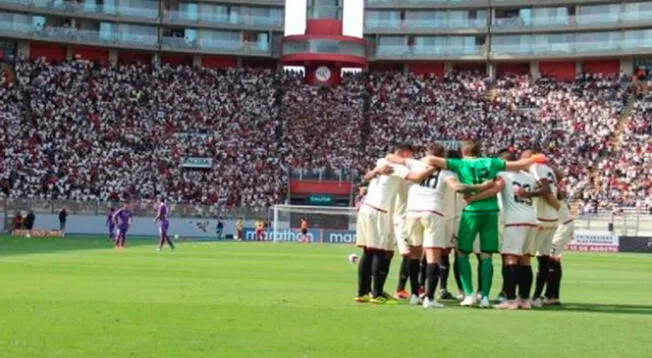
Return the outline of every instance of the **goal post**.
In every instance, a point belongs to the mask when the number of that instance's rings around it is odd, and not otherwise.
[[[357,214],[357,209],[353,207],[325,206],[295,205],[280,204],[273,206],[273,215],[271,235],[274,242],[295,242],[303,239],[307,239],[311,242],[334,242],[336,235],[339,235],[337,240],[344,241],[341,243],[348,243],[348,241],[354,241],[355,233],[355,221]],[[307,234],[308,238],[304,238],[301,233],[300,224],[302,218],[306,218],[309,224],[309,228]]]

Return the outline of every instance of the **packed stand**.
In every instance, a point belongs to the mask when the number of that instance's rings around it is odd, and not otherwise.
[[[17,82],[0,85],[0,147],[5,159],[0,164],[0,187],[5,195],[16,198],[70,199],[80,201],[106,201],[129,197],[150,201],[157,195],[165,195],[171,203],[205,204],[226,207],[265,207],[284,200],[289,168],[321,174],[340,169],[364,172],[397,141],[408,140],[421,147],[435,140],[454,142],[475,137],[484,140],[486,153],[493,154],[502,148],[544,147],[568,174],[567,184],[574,197],[590,201],[610,199],[625,205],[650,188],[650,101],[639,101],[626,132],[626,146],[638,148],[625,153],[623,147],[614,147],[611,140],[627,97],[627,86],[614,77],[582,77],[570,83],[541,79],[533,82],[528,76],[507,76],[492,83],[480,73],[449,73],[443,78],[394,72],[345,75],[342,85],[334,88],[308,87],[299,75],[265,70],[241,69],[218,70],[180,66],[123,65],[115,68],[99,67],[85,60],[51,64],[41,61],[17,61]],[[211,169],[190,169],[180,166],[185,157],[211,158]]]
[[[163,66],[129,65],[114,68],[98,67],[88,61],[72,61],[54,65],[41,61],[20,61],[16,63],[17,83],[3,87],[1,141],[5,158],[1,165],[2,179],[10,197],[109,201],[127,197],[151,200],[157,195],[164,195],[172,202],[219,204],[231,206],[267,206],[281,200],[286,183],[283,167],[278,161],[279,146],[273,135],[277,125],[278,106],[274,105],[276,90],[274,86],[275,74],[270,71],[240,69],[218,70]],[[213,167],[208,170],[191,170],[180,168],[181,158],[190,156],[213,158]]]
[[[636,207],[642,211],[646,211],[652,208],[652,148],[652,94],[648,92],[639,95],[635,103],[622,137],[622,147],[617,156],[612,156],[600,166],[601,177],[599,183],[599,194],[598,201],[600,206],[606,206],[606,203],[614,202],[621,203],[625,206]]]

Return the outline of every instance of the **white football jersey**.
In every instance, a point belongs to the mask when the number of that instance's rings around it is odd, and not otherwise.
[[[408,168],[401,165],[391,164],[384,159],[377,160],[377,166],[384,165],[391,165],[395,171],[389,175],[382,175],[372,179],[368,188],[368,192],[365,198],[364,204],[389,213],[393,212],[395,202],[395,198],[400,189],[404,185],[404,181],[410,172]]]
[[[533,177],[525,172],[514,172],[504,171],[496,174],[502,178],[505,184],[499,196],[499,200],[503,213],[504,225],[517,224],[537,224],[537,217],[535,209],[533,205],[533,200],[529,198],[521,198],[516,195],[517,191],[522,188],[526,191],[534,190],[537,185],[537,183]]]
[[[557,180],[554,171],[546,165],[542,164],[533,164],[530,168],[529,173],[534,177],[537,182],[543,179],[547,179],[550,184],[550,189],[553,196],[557,197]],[[535,209],[539,220],[548,221],[557,221],[559,218],[559,212],[551,206],[542,198],[534,198]]]
[[[395,197],[393,209],[393,213],[392,213],[395,218],[403,218],[406,214],[408,198],[409,188],[412,185],[404,180],[403,183],[398,187],[397,193]]]
[[[421,183],[411,185],[408,192],[407,212],[431,212],[445,216],[447,212],[446,205],[446,198],[447,192],[451,191],[446,182],[449,178],[457,176],[453,172],[446,170],[438,169]],[[426,171],[427,165],[419,161],[418,164],[413,165],[411,169],[416,172]]]
[[[559,219],[561,223],[564,223],[568,221],[573,219],[572,215],[570,213],[569,207],[567,202],[568,201],[564,200],[560,202]]]

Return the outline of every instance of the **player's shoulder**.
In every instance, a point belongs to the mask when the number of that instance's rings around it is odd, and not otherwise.
[[[376,166],[379,166],[386,165],[390,164],[388,160],[384,158],[378,158],[376,162]]]

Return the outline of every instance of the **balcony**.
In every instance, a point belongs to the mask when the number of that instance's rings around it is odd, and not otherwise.
[[[374,8],[438,8],[462,6],[463,7],[485,7],[489,5],[489,0],[365,0],[365,7]]]
[[[143,8],[120,5],[119,6],[106,4],[102,5],[87,3],[65,2],[55,3],[50,0],[0,0],[0,5],[6,5],[11,8],[20,9],[39,10],[45,12],[57,12],[70,13],[79,15],[103,17],[119,17],[143,19],[154,20],[159,18],[159,11],[157,6],[149,8]]]
[[[445,30],[471,30],[486,29],[487,25],[487,19],[464,19],[459,18],[455,19],[430,19],[392,20],[368,19],[365,22],[365,31],[388,33],[395,32],[418,31],[420,32],[432,30],[440,32],[448,32]]]
[[[380,45],[375,49],[376,59],[393,60],[425,59],[450,58],[462,58],[466,57],[483,59],[486,55],[485,46],[481,45],[471,46],[434,46]]]
[[[492,45],[492,57],[508,57],[512,56],[523,57],[533,56],[540,57],[547,57],[586,56],[590,54],[594,54],[602,56],[606,53],[616,55],[622,54],[645,53],[652,53],[652,38],[637,39],[621,41],[574,41],[551,43],[532,43]]]
[[[177,37],[163,37],[161,41],[161,49],[172,51],[193,52],[241,54],[268,56],[271,54],[270,44],[266,42],[249,42],[237,40],[197,39],[193,40]]]
[[[144,34],[140,34],[129,32],[113,32],[89,30],[85,30],[67,27],[44,27],[35,25],[31,23],[0,21],[0,36],[36,40],[41,40],[57,42],[86,44],[111,47],[126,47],[133,48],[158,49],[158,37],[154,35]]]
[[[207,13],[196,13],[180,11],[167,11],[165,17],[170,23],[204,25],[210,26],[212,25],[233,28],[269,28],[282,29],[283,21],[282,17],[248,15],[238,16],[223,15]]]
[[[502,32],[510,32],[510,30],[550,29],[555,28],[562,30],[570,28],[598,28],[621,27],[635,27],[647,24],[652,26],[652,11],[640,11],[638,12],[630,12],[595,14],[588,14],[572,16],[533,16],[526,20],[520,17],[512,18],[495,18],[492,25],[492,29]]]

